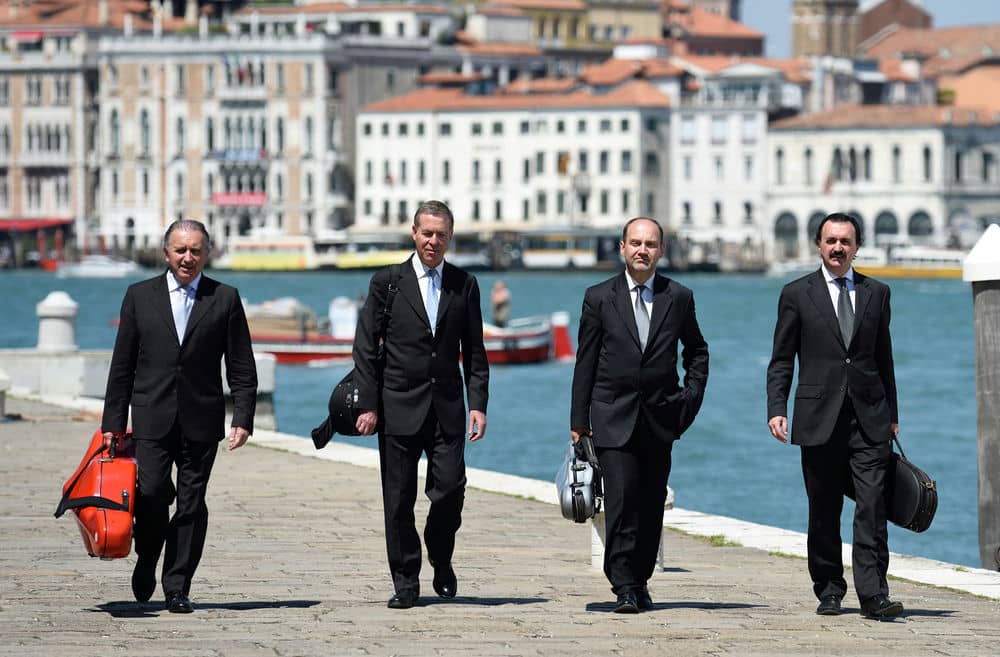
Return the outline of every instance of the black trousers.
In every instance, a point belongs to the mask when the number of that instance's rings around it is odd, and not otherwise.
[[[888,567],[887,518],[884,490],[887,469],[891,454],[891,441],[873,442],[861,429],[850,400],[846,398],[830,441],[822,445],[801,448],[803,474],[809,503],[809,516],[807,545],[809,571],[817,598],[833,595],[843,598],[847,590],[843,569],[840,523],[844,496],[849,481],[853,481],[856,499],[853,527],[852,567],[856,593],[861,601],[878,594],[888,594],[886,575]]]
[[[604,559],[604,572],[615,594],[643,591],[654,571],[661,538],[666,491],[671,465],[672,444],[655,439],[644,430],[644,422],[641,418],[628,442],[621,448],[597,450],[603,477],[606,533]]]
[[[454,552],[456,532],[460,529],[466,482],[463,435],[447,435],[443,433],[432,409],[419,432],[413,435],[379,434],[379,446],[387,554],[389,567],[396,593],[407,589],[419,592],[419,575],[421,568],[421,542],[415,525],[414,506],[416,502],[418,463],[422,453],[427,455],[427,470],[425,493],[431,502],[424,530],[424,539],[430,564],[450,564]]]
[[[191,441],[181,431],[177,423],[171,431],[160,440],[136,440],[138,480],[135,510],[134,541],[137,556],[140,562],[156,564],[165,548],[161,579],[164,594],[178,593],[189,594],[192,579],[202,556],[208,526],[208,510],[205,500],[208,482],[218,450],[218,442]],[[176,497],[176,507],[173,517],[169,517],[169,507]],[[177,471],[176,486],[171,478],[174,465]]]

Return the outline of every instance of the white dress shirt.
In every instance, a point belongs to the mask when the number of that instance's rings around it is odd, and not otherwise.
[[[836,280],[838,277],[831,273],[823,264],[821,268],[826,279],[835,314],[837,314],[838,304],[841,289],[840,285]],[[854,275],[853,267],[847,271],[843,277],[847,279],[847,287],[852,308],[856,310]]]
[[[417,279],[418,285],[425,308],[427,304],[427,284],[428,272],[430,268],[426,267],[420,259],[418,254],[415,251],[411,261]],[[444,259],[437,267],[433,268],[438,272],[436,286],[438,293],[438,297],[440,300],[440,295],[442,280]]]

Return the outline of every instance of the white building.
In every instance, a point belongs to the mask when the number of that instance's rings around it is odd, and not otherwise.
[[[970,247],[988,223],[1000,217],[1000,115],[970,108],[931,106],[844,106],[828,112],[804,115],[776,122],[771,125],[769,167],[770,173],[769,222],[776,260],[792,259],[809,254],[818,222],[829,212],[847,212],[860,219],[865,244],[904,243]]]
[[[669,99],[646,81],[633,80],[600,95],[581,87],[562,93],[507,93],[477,96],[473,86],[429,88],[367,106],[357,118],[357,227],[407,225],[419,201],[433,198],[446,202],[462,224],[477,224],[493,229],[557,226],[619,227],[625,219],[641,214],[660,217],[669,211]]]

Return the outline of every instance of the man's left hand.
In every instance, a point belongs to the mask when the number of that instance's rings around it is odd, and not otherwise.
[[[228,447],[229,451],[235,450],[242,446],[248,441],[250,434],[247,430],[241,427],[232,427],[229,436],[229,442]]]
[[[470,441],[476,441],[484,437],[487,423],[486,415],[483,411],[470,410],[469,415],[469,420],[467,433]]]

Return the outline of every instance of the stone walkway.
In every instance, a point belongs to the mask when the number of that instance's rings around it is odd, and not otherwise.
[[[52,518],[63,481],[76,466],[98,419],[52,406],[8,397],[7,411],[26,419],[0,424],[0,655],[59,657],[186,657],[396,655],[554,656],[655,655],[892,655],[996,655],[1000,641],[1000,601],[894,579],[891,593],[906,605],[906,615],[890,623],[862,619],[853,598],[845,600],[849,612],[840,617],[817,617],[804,561],[749,547],[716,547],[707,541],[675,532],[668,533],[669,570],[655,575],[650,585],[656,609],[634,617],[609,614],[612,597],[602,574],[590,568],[590,528],[563,520],[552,504],[470,489],[456,556],[460,596],[448,602],[433,596],[429,568],[424,571],[422,606],[401,612],[385,608],[392,590],[385,563],[377,470],[360,465],[317,458],[274,448],[292,439],[263,435],[244,449],[219,455],[210,489],[209,542],[191,594],[198,610],[189,616],[165,613],[159,595],[146,605],[133,602],[128,580],[134,560],[101,561],[87,558],[72,517]],[[427,510],[421,499],[418,518]]]

